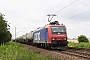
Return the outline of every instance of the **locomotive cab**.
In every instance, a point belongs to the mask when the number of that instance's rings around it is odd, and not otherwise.
[[[54,47],[56,47],[67,46],[68,43],[67,38],[67,33],[65,25],[61,24],[61,26],[58,21],[53,21],[55,22],[50,22],[50,24],[48,26],[48,38],[49,36],[48,40],[50,44]]]

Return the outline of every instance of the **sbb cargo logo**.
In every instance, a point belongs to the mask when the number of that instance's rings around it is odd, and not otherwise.
[[[38,32],[34,34],[34,40],[40,40],[40,32]]]

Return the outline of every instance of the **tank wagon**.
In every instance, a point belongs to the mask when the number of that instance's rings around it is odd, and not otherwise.
[[[68,41],[67,41],[67,31],[66,31],[66,26],[62,24],[59,24],[59,22],[58,21],[51,22],[42,28],[37,29],[37,30],[33,31],[30,32],[30,33],[27,33],[25,35],[23,35],[23,40],[22,40],[23,42],[28,44],[36,45],[37,47],[45,47],[45,48],[59,48],[59,47],[66,47],[68,43]],[[24,41],[23,40],[24,40]]]
[[[17,42],[20,43],[28,44],[32,44],[33,40],[33,31],[29,32],[31,33],[26,33],[26,34],[19,37],[17,37],[17,38],[13,40],[15,43],[15,41],[16,39],[16,43]]]

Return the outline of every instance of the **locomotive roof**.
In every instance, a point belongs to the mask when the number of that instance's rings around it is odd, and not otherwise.
[[[45,28],[52,26],[66,26],[62,24],[60,25],[46,25]]]

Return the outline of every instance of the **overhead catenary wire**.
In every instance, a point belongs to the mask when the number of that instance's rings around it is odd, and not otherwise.
[[[66,20],[69,19],[70,19],[83,14],[89,12],[90,10],[86,10],[88,11],[85,11],[81,13],[74,15],[66,19]],[[90,6],[90,3],[87,4],[79,8],[72,12],[71,13],[74,13],[79,10],[88,6],[89,4]],[[65,16],[70,15],[70,13],[66,14]],[[64,18],[63,21],[65,21]]]
[[[58,3],[55,7],[51,9],[48,13],[52,11],[56,8],[63,2],[66,0],[62,0],[62,1]]]
[[[85,11],[81,13],[77,14],[66,19],[61,20],[63,21],[66,21],[67,20],[78,16],[84,14],[88,12],[90,12],[90,10],[86,10],[88,11]]]
[[[61,11],[70,6],[79,0],[74,0],[76,1],[72,2],[66,6],[59,10],[54,13],[57,13]]]
[[[55,14],[61,11],[70,6],[78,1],[79,0],[76,0],[72,2],[61,9],[55,12],[54,14]],[[58,17],[58,16],[57,15],[57,17]]]
[[[69,19],[70,19],[77,16],[84,14],[88,12],[90,12],[90,10],[86,10],[88,11],[85,11],[81,13],[74,15],[73,16],[68,18]]]
[[[86,6],[90,5],[90,3],[87,4],[75,10],[74,11],[67,14],[62,17],[64,17],[76,12],[77,11],[81,10],[83,8],[88,7]]]

